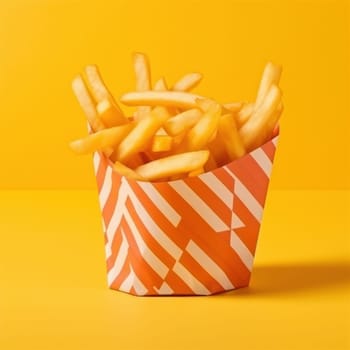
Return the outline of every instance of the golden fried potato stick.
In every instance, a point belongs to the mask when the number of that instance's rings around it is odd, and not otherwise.
[[[277,86],[279,86],[278,85],[282,71],[282,67],[280,65],[276,65],[270,62],[268,62],[265,67],[262,76],[258,90],[256,99],[255,104],[254,110],[257,110],[259,108],[268,92],[273,83]]]
[[[208,144],[208,148],[217,165],[218,166],[222,166],[228,163],[229,159],[227,154],[225,145],[223,141],[219,136],[217,132],[217,135],[214,140],[213,140]]]
[[[188,177],[194,177],[200,175],[200,174],[204,173],[205,169],[204,171],[204,167],[200,167],[200,168],[194,170],[188,173]]]
[[[197,107],[196,99],[200,98],[204,99],[201,96],[186,92],[170,91],[145,91],[143,92],[130,92],[125,94],[121,96],[120,101],[124,104],[130,106],[140,106],[144,105],[155,106],[164,106],[177,107],[187,109],[193,108]]]
[[[198,98],[197,100],[196,98],[197,108],[200,108],[203,112],[207,112],[210,107],[217,104],[217,102],[212,99],[208,98]]]
[[[221,112],[221,106],[216,103],[209,107],[208,111],[204,113],[197,123],[189,130],[179,148],[179,151],[194,151],[202,149],[208,144],[208,142],[217,129],[220,116]]]
[[[163,77],[159,79],[154,83],[154,85],[153,90],[156,91],[168,91],[168,89],[166,81],[164,77]]]
[[[167,118],[167,116],[164,112],[164,108],[160,107],[155,108],[145,117],[136,122],[136,124],[129,134],[125,137],[119,145],[116,151],[116,159],[122,162],[127,162],[131,157],[139,152],[144,150],[146,146],[152,139],[157,130],[163,125]]]
[[[89,93],[81,76],[79,75],[73,79],[72,84],[72,88],[80,106],[85,114],[90,125],[93,131],[98,131],[104,129],[105,125],[103,123],[98,117],[95,105]]]
[[[79,154],[84,154],[91,153],[95,151],[101,150],[118,145],[125,136],[131,131],[133,127],[132,123],[101,130],[95,133],[93,133],[81,139],[76,140],[71,142],[70,146],[73,151]]]
[[[145,54],[137,52],[133,54],[133,63],[135,75],[136,83],[136,91],[147,91],[151,90],[151,79],[150,66],[148,58]],[[139,106],[136,111],[134,115],[135,119],[139,120],[148,115],[151,108],[148,106]]]
[[[219,167],[218,166],[218,165],[212,154],[211,154],[209,150],[209,155],[208,160],[204,166],[204,170],[208,172],[209,171],[211,171]]]
[[[107,100],[109,101],[110,107],[108,107],[114,111],[109,117],[113,119],[108,119],[108,123],[114,126],[124,123],[128,120],[124,115],[118,104],[104,82],[100,72],[96,65],[87,65],[85,68],[85,72],[87,81],[92,95],[97,105]],[[117,124],[120,120],[122,123]]]
[[[165,129],[167,133],[174,136],[180,134],[185,131],[192,127],[201,117],[203,113],[198,109],[197,108],[193,108],[176,115],[176,116],[169,118],[164,125],[164,129]]]
[[[232,112],[236,112],[240,111],[244,104],[243,102],[232,102],[230,103],[226,103],[222,104],[224,111]]]
[[[151,151],[154,152],[165,152],[170,150],[171,149],[173,140],[171,136],[167,135],[157,135],[157,134],[153,137],[151,145]]]
[[[194,170],[204,166],[209,156],[209,150],[200,150],[202,151],[190,152],[182,153],[158,159],[145,164],[138,167],[135,170],[138,174],[149,181],[161,179],[174,176],[181,174],[188,173]]]
[[[136,81],[136,91],[146,91],[151,90],[151,79],[150,66],[149,61],[146,55],[142,53],[137,52],[133,54],[133,63]]]
[[[238,129],[245,123],[246,123],[252,114],[254,110],[254,103],[247,103],[243,105],[241,109],[238,113],[235,113],[235,118]]]
[[[96,108],[98,115],[98,116],[102,121],[106,127],[110,128],[111,127],[121,125],[127,123],[128,123],[128,119],[121,113],[119,111],[111,101],[107,98],[106,98],[97,104]]]
[[[176,82],[172,88],[173,91],[189,91],[199,84],[202,79],[202,75],[199,73],[190,73],[185,75]]]
[[[98,67],[96,66],[98,65],[87,65],[85,68],[86,79],[93,97],[96,102],[97,103],[107,98],[115,102],[112,95],[106,86],[106,85],[103,80]]]
[[[249,152],[258,147],[266,142],[271,134],[273,129],[277,123],[280,115],[281,114],[275,113],[281,101],[281,92],[279,88],[274,84],[273,84],[260,107],[256,110],[245,124],[239,129],[239,133],[241,137],[243,143],[248,153]]]
[[[113,168],[116,172],[125,177],[140,181],[144,181],[146,180],[132,169],[128,167],[122,163],[118,161],[116,161],[113,166]]]
[[[225,146],[226,152],[228,156],[230,161],[232,161],[243,156],[246,152],[242,141],[239,134],[233,114],[227,114],[220,117],[218,129],[218,136],[223,142]]]

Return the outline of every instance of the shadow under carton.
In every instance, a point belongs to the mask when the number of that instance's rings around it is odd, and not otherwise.
[[[193,177],[167,182],[144,182],[126,178],[115,172],[109,160],[101,153],[94,153],[94,164],[104,228],[108,284],[110,288],[137,295],[208,295],[248,286],[272,167],[278,136],[275,136],[272,140],[241,158],[215,170]]]

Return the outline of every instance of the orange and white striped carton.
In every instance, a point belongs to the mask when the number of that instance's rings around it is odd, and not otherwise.
[[[248,286],[272,167],[278,135],[262,146],[241,158],[215,170],[192,177],[166,182],[144,182],[126,178],[115,172],[109,160],[100,153],[94,153],[94,163],[104,227],[108,283],[110,288],[137,295],[208,295]]]

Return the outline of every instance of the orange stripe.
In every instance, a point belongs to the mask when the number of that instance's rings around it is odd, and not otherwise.
[[[271,162],[273,161],[276,148],[274,144],[273,144],[272,141],[268,142],[261,147],[271,161]]]
[[[225,185],[229,191],[233,192],[234,186],[234,181],[232,178],[222,166],[221,168],[214,170],[213,173],[221,182],[221,183]]]
[[[96,176],[96,180],[99,193],[103,185],[105,174],[107,167],[107,163],[105,157],[105,156],[100,153],[99,154],[100,160],[98,169],[95,175]]]
[[[111,256],[107,259],[107,271],[109,271],[113,266],[117,257],[122,241],[121,228],[120,226],[119,226],[114,236],[113,242],[110,242],[111,246],[111,250],[112,252]]]
[[[240,199],[237,196],[234,200],[234,211],[241,220],[246,227],[238,228],[234,229],[234,230],[241,240],[246,246],[254,256],[257,241],[259,232],[260,225],[259,223],[246,207]]]
[[[139,186],[135,183],[133,183],[132,188],[139,199],[143,204],[147,211],[150,215],[156,222],[160,229],[167,234],[169,238],[177,244],[181,249],[185,249],[186,245],[188,244],[189,238],[185,235],[180,235],[178,229],[174,227],[158,208],[149,198]],[[153,184],[156,188],[164,197],[168,199],[169,197],[168,189],[171,187],[166,183],[155,183]]]
[[[116,278],[112,283],[110,287],[110,288],[114,289],[119,290],[119,289],[121,285],[131,272],[130,267],[130,263],[129,256],[130,252],[129,252],[123,267],[122,268],[119,275]]]
[[[122,226],[129,245],[129,257],[130,261],[133,261],[135,270],[138,271],[138,277],[141,279],[140,277],[143,276],[143,282],[147,289],[153,289],[153,286],[160,287],[163,281],[162,279],[153,269],[143,258],[137,246],[137,244],[131,231],[126,221],[123,218],[122,222]],[[129,199],[127,203],[128,210],[130,206]]]
[[[133,286],[132,286],[129,292],[130,294],[134,295],[138,295],[136,292],[136,291]]]
[[[127,209],[144,241],[147,245],[158,258],[170,269],[176,262],[174,258],[162,248],[162,247],[149,233],[146,227],[140,219],[137,214],[131,202],[128,198],[126,205]]]
[[[223,222],[227,224],[228,227],[230,227],[231,221],[231,216],[232,208],[229,209],[217,195],[204,183],[197,177],[191,178],[191,183],[190,185],[192,190],[201,198],[208,204],[210,203],[210,208],[214,211],[217,216],[221,218]]]
[[[121,182],[121,177],[116,172],[112,172],[112,186],[111,191],[107,200],[105,206],[102,211],[102,213],[106,227],[108,227],[109,224],[115,209],[116,204],[118,196],[118,194]]]
[[[230,164],[229,167],[230,169],[263,207],[266,195],[266,190],[269,182],[269,178],[267,176],[252,157],[248,153],[247,155]]]
[[[210,275],[198,262],[191,257],[191,255],[186,252],[183,252],[185,253],[181,256],[180,261],[206,288],[212,293],[216,293],[220,291],[223,291],[223,287],[216,281]]]
[[[249,271],[242,262],[237,254],[230,246],[230,232],[215,233],[199,215],[173,190],[169,199],[169,201],[175,210],[183,217],[178,227],[179,235],[186,235],[188,240],[192,239],[213,259],[228,276],[234,285],[240,285],[246,280],[246,276]]]
[[[174,295],[193,295],[193,291],[189,288],[177,274],[171,270],[170,270],[165,279],[165,281],[174,292]]]

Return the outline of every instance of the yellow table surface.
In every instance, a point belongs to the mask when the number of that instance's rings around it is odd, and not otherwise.
[[[350,314],[349,301],[349,245],[350,191],[270,191],[259,239],[254,269],[250,287],[221,295],[206,297],[136,297],[107,289],[102,229],[96,191],[0,191],[0,349],[206,349],[349,349]]]

